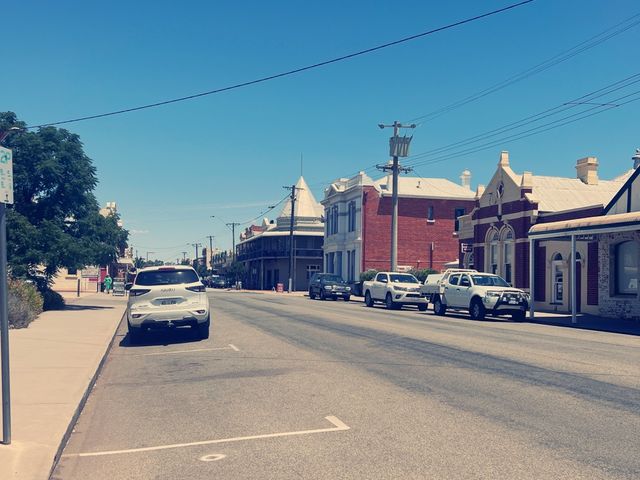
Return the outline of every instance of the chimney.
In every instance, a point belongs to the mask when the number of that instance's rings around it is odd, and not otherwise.
[[[467,169],[465,169],[460,176],[461,184],[463,187],[470,190],[471,188],[471,172]]]
[[[634,160],[633,166],[634,170],[639,168],[640,166],[640,149],[639,147],[636,151],[635,155],[632,158],[633,162]]]
[[[598,185],[598,176],[597,171],[598,165],[598,161],[596,157],[584,157],[586,158],[579,159],[576,166],[577,174],[577,178],[587,185]]]
[[[510,164],[509,159],[509,155],[508,151],[502,151],[500,155],[499,166],[509,166]]]

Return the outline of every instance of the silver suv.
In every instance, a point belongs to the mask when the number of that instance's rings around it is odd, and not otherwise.
[[[189,326],[197,330],[199,337],[205,339],[209,337],[210,319],[209,301],[207,296],[205,287],[194,269],[187,266],[163,266],[140,269],[129,291],[127,310],[128,331],[132,341],[138,341],[146,329],[158,327]]]

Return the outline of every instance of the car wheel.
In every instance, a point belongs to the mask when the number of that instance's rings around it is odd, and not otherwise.
[[[210,334],[209,335],[210,327],[210,320],[208,317],[207,320],[203,323],[199,323],[195,325],[198,335],[201,339],[208,339]]]
[[[390,293],[387,293],[386,297],[385,298],[385,302],[386,308],[390,310],[395,309],[397,309],[395,302],[394,303]]]
[[[418,310],[422,312],[427,311],[428,304],[427,306],[426,302],[425,304],[418,304]]]
[[[331,300],[334,301],[338,300],[337,299],[337,297],[338,296],[335,295],[331,296]]]
[[[343,297],[344,301],[346,302],[350,301],[350,297],[351,296],[347,295]]]
[[[443,304],[439,296],[437,296],[434,300],[433,305],[433,309],[435,314],[437,315],[444,316],[446,312],[446,305]]]
[[[480,299],[476,298],[472,300],[469,308],[469,312],[472,319],[477,320],[482,320],[485,318],[486,312],[485,308]]]
[[[316,298],[315,292],[314,294],[312,287],[311,289],[310,287],[309,292],[309,298],[313,300]]]
[[[526,312],[524,311],[519,311],[512,314],[512,320],[516,322],[525,322],[526,320]]]
[[[131,344],[132,343],[139,343],[142,339],[143,329],[140,327],[135,327],[129,324],[128,325],[128,332]]]
[[[373,299],[372,299],[369,291],[366,291],[365,296],[365,305],[368,307],[373,307],[374,305]]]

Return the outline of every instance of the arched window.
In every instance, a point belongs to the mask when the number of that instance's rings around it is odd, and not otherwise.
[[[552,258],[552,302],[561,304],[563,301],[564,269],[563,260],[561,253],[556,253]]]
[[[486,238],[485,250],[486,258],[486,270],[491,273],[496,274],[498,273],[499,249],[499,235],[497,229],[494,228],[488,231]]]
[[[513,270],[514,248],[514,243],[515,235],[513,229],[508,226],[503,227],[501,236],[502,242],[502,277],[509,283],[513,283]]]
[[[615,248],[615,290],[617,294],[628,295],[637,295],[638,291],[638,278],[639,252],[640,248],[636,242],[632,241],[628,241],[618,244]]]

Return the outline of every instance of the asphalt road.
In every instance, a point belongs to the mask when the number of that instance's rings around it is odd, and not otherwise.
[[[283,295],[212,292],[212,336],[206,341],[195,340],[188,331],[154,334],[142,345],[130,345],[124,324],[54,475],[53,479],[410,479],[640,479],[640,338],[632,336],[507,321],[474,322],[464,317],[440,317],[415,310],[391,311],[366,308],[361,302],[321,301]]]

